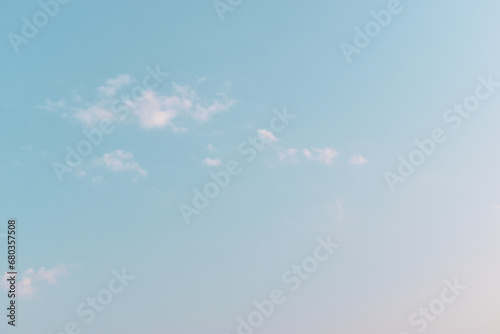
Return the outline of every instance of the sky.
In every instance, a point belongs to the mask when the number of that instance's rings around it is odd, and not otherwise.
[[[498,2],[490,1],[363,0],[359,1],[217,1],[43,0],[6,3],[1,14],[0,188],[2,257],[0,291],[3,314],[8,304],[6,236],[8,219],[17,219],[17,329],[10,326],[2,313],[2,333],[168,334],[359,334],[470,333],[497,334],[500,291],[498,262],[500,227],[499,131],[500,90]]]

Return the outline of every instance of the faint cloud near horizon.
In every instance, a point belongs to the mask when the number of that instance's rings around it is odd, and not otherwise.
[[[51,285],[58,283],[59,278],[69,277],[70,269],[78,267],[73,265],[68,265],[60,264],[55,267],[50,269],[42,267],[36,272],[33,268],[29,268],[17,277],[17,288],[19,296],[25,298],[29,298],[33,297],[40,287],[41,283],[47,283]],[[9,284],[7,280],[10,276],[6,271],[1,279],[0,286],[4,291],[9,291]]]

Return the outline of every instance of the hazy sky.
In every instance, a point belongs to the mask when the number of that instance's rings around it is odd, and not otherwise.
[[[238,317],[245,319],[257,309],[253,302],[271,298],[272,290],[282,291],[282,302],[254,333],[263,334],[357,334],[418,333],[424,326],[410,323],[411,315],[440,297],[448,279],[468,288],[422,331],[431,334],[497,334],[500,290],[499,250],[500,187],[499,168],[500,76],[499,3],[492,1],[306,1],[220,1],[215,8],[211,0],[171,1],[72,1],[61,3],[44,14],[37,0],[5,3],[0,22],[3,39],[1,47],[0,180],[1,220],[15,216],[19,221],[19,270],[21,274],[18,329],[6,328],[3,312],[2,333],[60,333],[73,321],[86,334],[237,334]],[[91,319],[76,309],[105,289],[122,269],[134,279]],[[320,255],[329,257],[303,279],[291,268],[308,262],[329,236],[339,247],[331,254],[323,247]],[[400,158],[419,162],[409,177],[399,175]],[[429,154],[416,152],[420,140]],[[399,181],[390,186],[387,171]],[[6,293],[2,290],[0,300],[6,305]]]

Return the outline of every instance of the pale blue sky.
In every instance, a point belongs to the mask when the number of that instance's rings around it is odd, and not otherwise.
[[[23,17],[31,18],[40,8],[36,0],[7,4],[1,14],[1,52],[0,175],[2,218],[17,216],[20,226],[19,267],[32,281],[32,289],[20,302],[18,333],[59,333],[70,320],[82,324],[83,333],[159,334],[235,334],[238,319],[253,312],[252,301],[266,299],[274,288],[286,291],[287,301],[254,333],[349,334],[416,333],[407,316],[438,296],[444,280],[458,278],[469,288],[426,332],[498,334],[498,269],[499,167],[500,88],[456,131],[442,119],[445,111],[473,94],[481,76],[499,80],[498,3],[491,1],[401,1],[402,10],[348,65],[338,45],[353,42],[355,26],[362,27],[371,20],[370,11],[386,9],[388,1],[244,1],[220,20],[210,0],[175,1],[70,1],[15,54],[7,36],[11,32],[22,35]],[[52,167],[54,160],[64,164],[67,146],[74,147],[84,138],[81,130],[94,128],[92,120],[113,117],[109,102],[128,93],[148,74],[147,66],[170,73],[143,103],[128,105],[132,115],[124,121],[114,120],[115,129],[60,183]],[[178,209],[180,203],[191,204],[194,187],[201,189],[210,179],[209,172],[219,172],[231,159],[239,162],[243,170],[188,226]],[[449,138],[393,193],[383,177],[386,171],[396,172],[400,155],[407,157],[416,147],[413,140],[429,137],[434,128],[443,128]],[[331,234],[342,247],[293,293],[281,279],[282,273],[312,254],[317,238]],[[136,278],[88,325],[75,312],[77,305],[106,287],[113,271],[124,268]],[[284,109],[297,116],[281,133],[273,133],[265,150],[251,163],[238,153],[238,145],[268,126],[274,111]],[[49,270],[57,282],[52,285],[42,269]]]

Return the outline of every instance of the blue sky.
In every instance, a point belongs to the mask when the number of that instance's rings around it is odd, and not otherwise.
[[[283,290],[287,300],[254,332],[302,334],[417,333],[420,327],[410,323],[409,316],[440,296],[445,281],[457,278],[468,289],[426,328],[425,333],[498,333],[498,219],[500,215],[498,136],[500,88],[494,85],[491,92],[456,130],[442,117],[449,108],[472,100],[483,79],[499,82],[498,4],[491,1],[401,1],[389,24],[348,62],[340,47],[343,42],[355,46],[355,27],[363,30],[373,18],[371,11],[387,10],[391,1],[243,1],[219,16],[211,1],[132,1],[110,0],[60,3],[58,10],[34,36],[13,47],[11,32],[23,39],[23,16],[29,21],[42,9],[36,0],[8,4],[2,12],[1,74],[0,156],[2,220],[15,216],[19,221],[20,308],[18,329],[6,328],[5,333],[60,333],[73,320],[85,334],[237,333],[238,317],[246,318],[255,310],[254,301],[268,299],[273,290]],[[283,274],[312,255],[319,239],[330,236],[341,246],[294,292],[282,279]],[[406,159],[418,148],[414,141],[430,138],[437,127],[448,136],[405,181],[391,189],[384,175],[397,172],[401,156]],[[75,309],[89,298],[95,298],[123,268],[134,278],[89,324]],[[240,170],[203,210],[193,207],[194,188],[201,190],[212,181],[210,174],[227,170],[230,161],[235,161]],[[109,130],[76,167],[66,165],[67,146],[75,150],[86,137],[81,132],[99,130],[103,120]],[[271,129],[270,121],[286,112],[293,116],[280,132]],[[249,137],[263,147],[251,162],[240,150],[250,147]],[[187,224],[178,206],[182,203],[198,211]],[[53,164],[73,170],[58,177]],[[156,88],[141,90],[145,80]],[[122,120],[116,110],[128,110]]]

